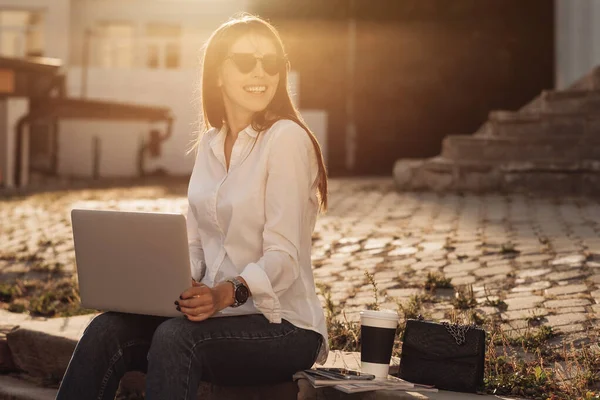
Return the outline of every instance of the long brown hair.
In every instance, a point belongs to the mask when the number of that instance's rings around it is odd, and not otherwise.
[[[284,57],[285,55],[283,44],[277,31],[271,24],[260,18],[249,14],[243,14],[228,21],[215,30],[205,45],[202,64],[201,93],[202,113],[200,131],[194,147],[198,144],[202,135],[212,127],[221,129],[226,119],[226,113],[221,90],[218,86],[218,69],[226,58],[230,47],[240,36],[249,33],[257,34],[271,39],[277,50],[278,55]],[[286,66],[280,73],[280,82],[272,100],[265,110],[254,114],[251,122],[253,129],[261,133],[267,130],[278,120],[287,119],[294,121],[304,129],[309,136],[316,152],[319,166],[317,189],[321,211],[326,211],[328,202],[327,183],[327,174],[320,146],[315,136],[305,123],[291,100],[287,85],[289,66],[289,61]]]

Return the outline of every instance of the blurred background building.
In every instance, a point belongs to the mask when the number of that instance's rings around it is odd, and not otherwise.
[[[172,136],[146,158],[144,170],[183,176],[191,171],[193,159],[185,154],[197,128],[199,61],[202,45],[214,29],[236,12],[247,11],[267,18],[279,28],[292,63],[291,83],[301,112],[322,143],[331,175],[390,175],[396,159],[439,155],[442,139],[450,134],[475,132],[493,109],[517,110],[545,89],[564,88],[600,62],[600,1],[588,0],[450,0],[187,0],[0,0],[0,56],[5,58],[50,57],[61,61],[67,97],[165,107],[173,114]],[[25,162],[33,170],[48,171],[54,161],[57,174],[67,176],[135,176],[139,171],[136,153],[160,126],[147,121],[117,121],[89,118],[60,120],[58,129],[30,128]],[[11,96],[11,75],[0,65],[0,167],[5,185],[16,147],[14,133],[16,120],[27,112],[29,104],[26,98]]]

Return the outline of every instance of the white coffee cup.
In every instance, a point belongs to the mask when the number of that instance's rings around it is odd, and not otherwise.
[[[365,310],[360,312],[361,322],[361,372],[373,374],[377,379],[387,378],[389,370],[389,365],[393,349],[393,345],[399,320],[398,312],[391,310]]]

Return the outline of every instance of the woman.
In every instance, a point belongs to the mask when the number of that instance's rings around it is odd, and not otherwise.
[[[146,371],[146,399],[194,399],[201,379],[221,385],[252,385],[290,380],[294,372],[311,367],[314,361],[325,362],[327,355],[327,335],[323,311],[316,294],[310,261],[311,239],[318,210],[327,207],[327,178],[319,145],[292,104],[287,89],[288,65],[279,35],[271,25],[256,17],[244,16],[225,23],[213,33],[204,51],[202,93],[204,132],[196,142],[197,155],[189,186],[188,232],[193,283],[173,304],[182,314],[182,318],[167,318],[109,312],[97,316],[86,329],[75,351],[59,390],[57,399],[113,399],[121,377],[129,370]]]

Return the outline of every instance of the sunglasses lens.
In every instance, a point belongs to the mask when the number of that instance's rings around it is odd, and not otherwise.
[[[235,53],[230,56],[230,58],[234,63],[240,72],[246,74],[254,70],[258,61],[258,60],[253,54],[247,53]],[[275,75],[283,70],[285,66],[285,62],[283,58],[273,54],[269,54],[262,58],[262,65],[265,72],[270,75]]]
[[[275,55],[266,55],[263,59],[262,61],[264,70],[267,74],[272,75],[276,75],[281,69],[282,63],[283,63],[281,59]]]
[[[253,54],[249,54],[237,53],[239,54],[234,54],[230,57],[240,72],[245,74],[251,72],[255,68],[257,61]]]

